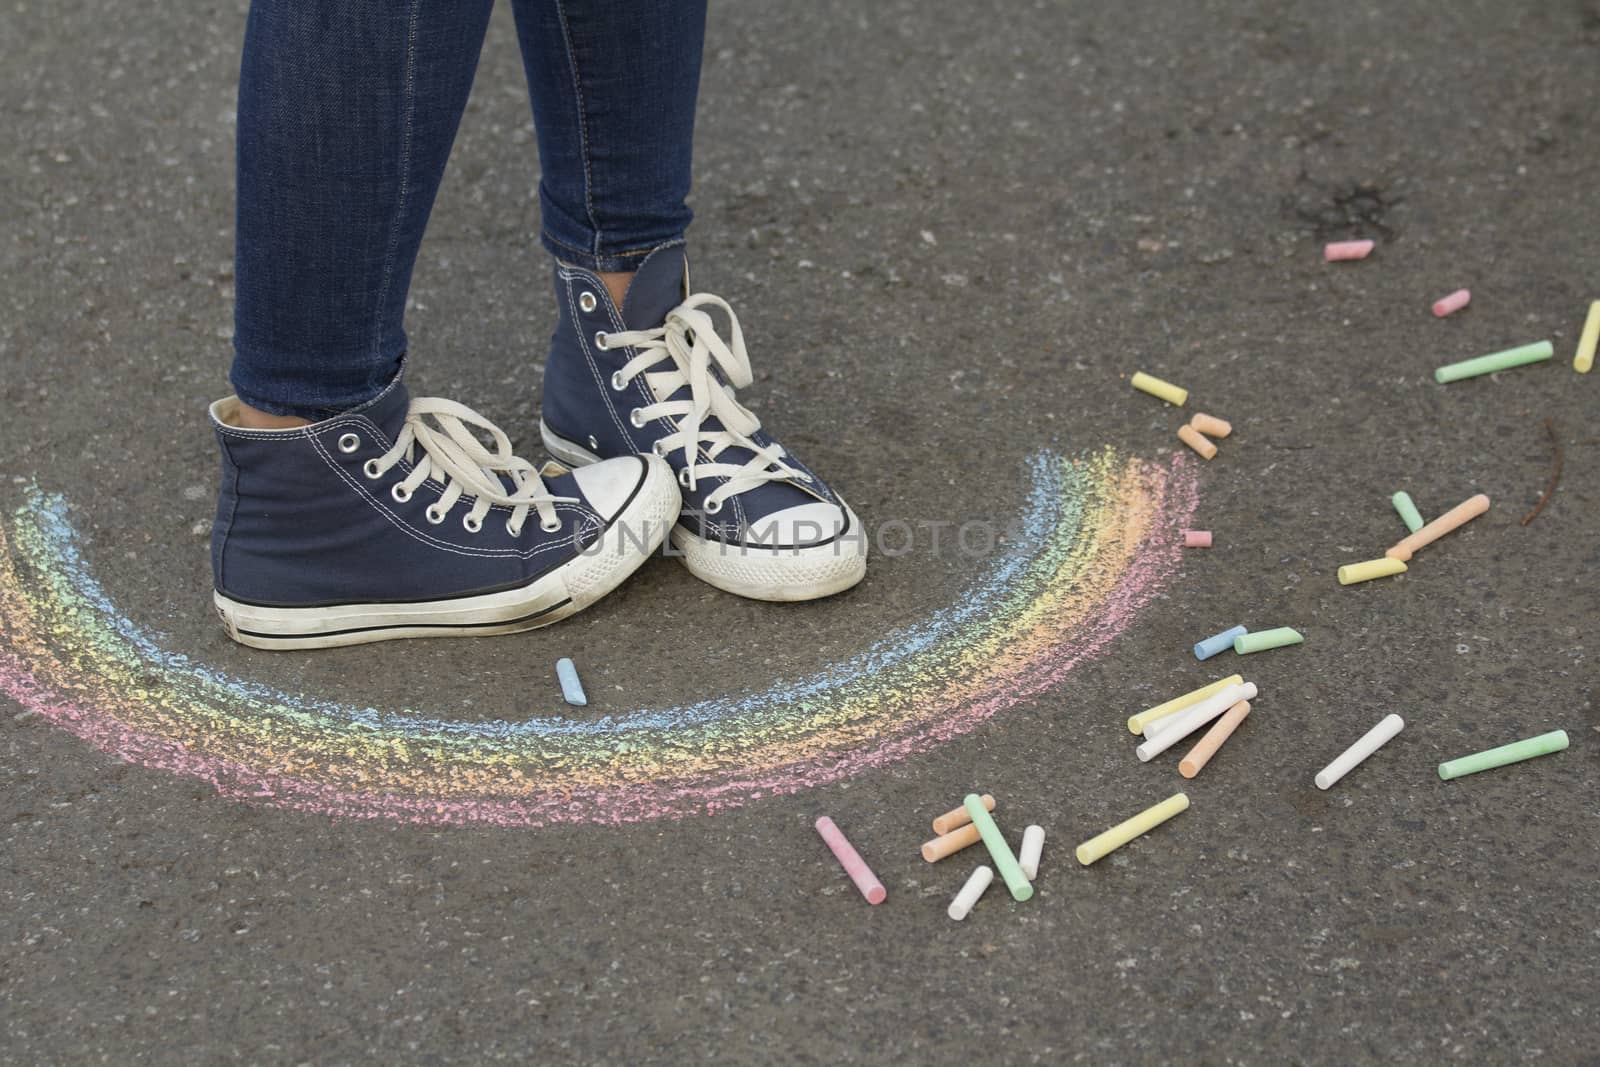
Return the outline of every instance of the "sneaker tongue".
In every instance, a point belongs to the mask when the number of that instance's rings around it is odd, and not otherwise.
[[[687,259],[684,245],[674,245],[655,250],[641,263],[627,291],[622,312],[628,330],[647,330],[661,326],[668,311],[682,303],[686,295]]]

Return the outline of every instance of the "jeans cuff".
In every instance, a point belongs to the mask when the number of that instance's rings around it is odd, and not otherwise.
[[[607,272],[633,272],[646,257],[659,249],[682,245],[686,243],[683,237],[653,243],[637,249],[607,249],[599,253],[575,248],[558,240],[547,229],[541,231],[541,242],[545,249],[563,264],[579,267],[598,273]]]

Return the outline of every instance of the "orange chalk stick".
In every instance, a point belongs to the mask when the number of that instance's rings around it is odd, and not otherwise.
[[[1477,494],[1448,511],[1398,543],[1385,553],[1387,558],[1409,562],[1415,551],[1429,544],[1487,511],[1490,506],[1490,498],[1484,494]]]
[[[1186,778],[1194,778],[1209,761],[1218,749],[1231,735],[1239,724],[1250,713],[1251,707],[1249,701],[1240,701],[1229,708],[1180,762],[1179,766],[1180,774]]]
[[[1207,438],[1191,426],[1183,425],[1177,432],[1180,439],[1203,458],[1209,460],[1215,456],[1217,451],[1216,446]]]
[[[1198,413],[1192,417],[1189,425],[1199,432],[1215,438],[1225,438],[1231,434],[1232,430],[1231,424],[1225,420],[1203,413]]]
[[[932,828],[936,834],[943,835],[971,822],[970,816],[964,805],[943,814],[932,821]],[[981,799],[985,809],[992,812],[995,808],[996,802],[992,795],[984,794]]]
[[[921,849],[923,858],[930,863],[936,862],[966,848],[978,843],[982,838],[977,826],[969,822],[968,824],[924,843]]]

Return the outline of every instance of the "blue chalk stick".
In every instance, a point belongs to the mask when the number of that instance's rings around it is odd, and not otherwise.
[[[1207,638],[1193,646],[1193,651],[1197,660],[1205,660],[1233,647],[1233,642],[1236,637],[1247,635],[1248,631],[1246,627],[1239,625]]]
[[[558,677],[566,702],[572,705],[583,706],[587,704],[587,700],[573,661],[569,658],[559,658],[556,665]]]

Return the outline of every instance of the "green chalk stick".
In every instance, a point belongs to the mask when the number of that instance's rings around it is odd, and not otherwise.
[[[974,793],[964,797],[964,806],[1014,899],[1018,901],[1027,901],[1033,894],[1033,888],[989,812],[985,807],[979,794]]]
[[[1302,643],[1305,637],[1292,627],[1280,627],[1273,629],[1251,633],[1235,638],[1232,649],[1238,654],[1247,654]]]
[[[1436,382],[1447,383],[1491,373],[1552,358],[1553,346],[1548,340],[1443,366],[1435,370]]]
[[[1439,778],[1449,780],[1564,750],[1569,746],[1568,736],[1564,730],[1558,730],[1442,763],[1438,767]]]
[[[1392,501],[1393,505],[1410,532],[1415,533],[1423,527],[1424,521],[1417,508],[1407,492],[1399,491],[1393,494]]]

